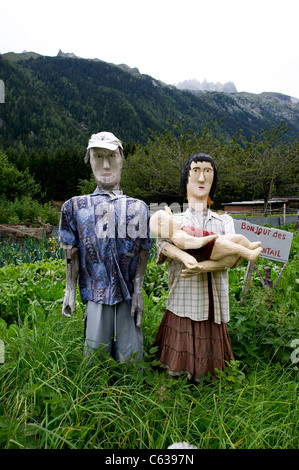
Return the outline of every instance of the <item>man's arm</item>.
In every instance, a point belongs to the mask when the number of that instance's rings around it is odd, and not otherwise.
[[[79,273],[79,255],[78,248],[74,247],[70,248],[71,247],[65,248],[66,270],[66,285],[64,299],[63,301],[62,314],[69,318],[75,311],[75,307],[76,291],[77,281]]]
[[[131,315],[135,318],[135,322],[137,327],[141,327],[142,317],[143,315],[144,305],[142,293],[142,289],[147,262],[148,260],[149,250],[141,250],[139,256],[138,263],[136,268],[136,272],[134,280],[134,291],[132,296]]]

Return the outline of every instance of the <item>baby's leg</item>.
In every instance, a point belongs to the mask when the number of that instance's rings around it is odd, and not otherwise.
[[[214,234],[197,238],[192,235],[181,229],[182,225],[181,223],[165,210],[160,210],[151,216],[150,221],[150,228],[153,233],[163,239],[166,239],[171,241],[179,248],[183,250],[191,249],[195,249],[203,247],[211,241],[218,237],[218,235]]]
[[[242,257],[247,259],[247,260],[255,262],[258,257],[262,252],[262,248],[260,247],[253,249],[247,248],[239,244],[233,242],[228,239],[226,235],[218,237],[215,242],[212,253],[210,257],[211,260],[218,260],[228,255],[238,255]]]
[[[226,234],[225,237],[229,239],[229,240],[233,242],[241,245],[249,249],[251,249],[253,250],[261,246],[261,241],[254,242],[250,242],[246,237],[240,234]]]
[[[171,241],[178,247],[183,250],[188,250],[197,249],[201,248],[206,245],[210,242],[218,237],[218,235],[216,234],[200,237],[194,237],[188,234],[182,230],[181,229],[175,232],[174,231]]]
[[[209,232],[202,229],[187,225],[183,225],[179,231],[174,232],[173,237],[173,243],[182,249],[187,250],[199,250],[207,245],[212,242],[211,250],[215,240],[219,236],[213,232]],[[200,252],[193,254],[198,254],[206,257]]]

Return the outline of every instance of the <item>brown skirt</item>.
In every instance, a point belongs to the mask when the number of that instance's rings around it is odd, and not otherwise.
[[[205,321],[194,321],[186,317],[179,317],[167,309],[159,327],[157,335],[153,346],[158,346],[158,350],[157,354],[163,368],[166,369],[169,375],[180,375],[186,372],[189,379],[196,381],[210,373],[214,377],[218,376],[215,369],[223,370],[227,362],[234,359],[227,327],[225,323],[218,324],[214,322],[213,315],[210,315],[209,319]]]

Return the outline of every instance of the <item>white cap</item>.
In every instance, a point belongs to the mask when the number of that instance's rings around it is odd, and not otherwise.
[[[122,150],[123,149],[121,141],[115,137],[115,135],[109,132],[99,132],[101,133],[93,134],[91,137],[88,143],[88,145],[87,149],[94,148],[94,147],[99,148],[103,148],[108,149],[113,151],[117,149],[119,146]]]

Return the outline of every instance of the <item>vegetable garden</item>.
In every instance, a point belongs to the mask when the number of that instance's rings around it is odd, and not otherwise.
[[[187,442],[201,449],[298,449],[298,420],[299,268],[299,234],[297,230],[293,238],[289,262],[276,288],[270,291],[264,289],[257,274],[253,273],[248,293],[242,293],[247,261],[229,272],[231,318],[228,327],[235,359],[214,381],[207,376],[197,385],[188,382],[186,378],[167,378],[159,369],[152,346],[165,307],[167,296],[167,266],[157,267],[153,251],[147,268],[143,291],[145,307],[143,320],[144,352],[142,371],[133,364],[118,365],[109,357],[95,358],[91,364],[83,356],[84,307],[77,294],[76,314],[69,319],[61,315],[61,311],[65,282],[65,263],[56,240],[26,243],[23,248],[7,242],[0,242],[0,344],[3,360],[0,364],[0,449],[165,449],[174,442]],[[278,276],[282,266],[260,258],[257,264],[260,270],[270,263],[273,277]]]

